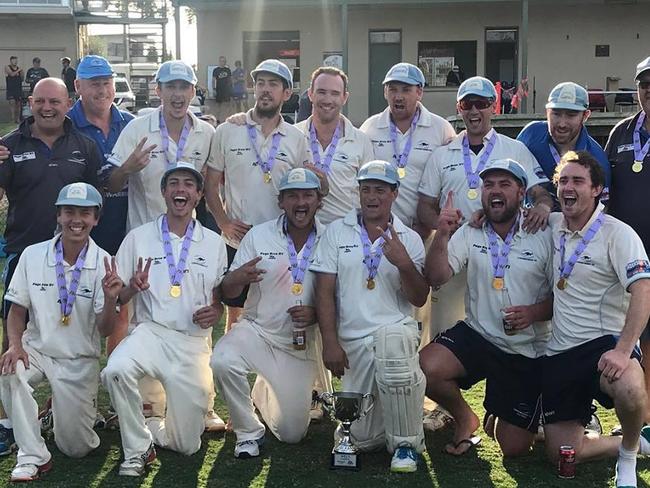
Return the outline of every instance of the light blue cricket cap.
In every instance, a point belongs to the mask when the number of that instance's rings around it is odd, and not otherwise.
[[[277,76],[286,81],[290,89],[293,89],[293,77],[291,71],[286,64],[276,59],[266,59],[257,65],[257,67],[249,73],[255,82],[256,75],[261,72],[266,72]]]
[[[486,78],[479,76],[474,76],[462,82],[457,93],[457,102],[468,96],[472,95],[494,100],[497,96],[494,84]]]
[[[638,81],[639,77],[645,72],[650,70],[650,56],[642,61],[636,66],[636,70],[635,81]]]
[[[82,58],[77,68],[76,79],[90,79],[102,77],[113,77],[114,72],[108,60],[101,56],[95,55],[87,55]]]
[[[181,60],[174,60],[172,61],[167,61],[160,65],[156,74],[155,79],[157,83],[165,83],[178,80],[185,81],[193,85],[196,85],[197,79],[193,68],[185,62]]]
[[[478,175],[483,179],[489,172],[498,170],[508,172],[526,188],[528,184],[528,178],[525,170],[521,164],[514,160],[509,158],[508,158],[491,161]]]
[[[385,161],[379,160],[374,160],[364,164],[358,172],[357,181],[360,182],[367,180],[377,180],[385,182],[389,184],[399,186],[400,180],[396,168],[391,164]]]
[[[411,85],[418,85],[423,87],[425,84],[425,78],[421,70],[413,64],[403,62],[393,65],[387,73],[382,83],[383,84],[395,81]]]
[[[319,179],[314,172],[305,168],[295,168],[285,173],[281,179],[278,190],[281,191],[295,189],[301,189],[305,190],[310,189],[321,190],[321,184]]]
[[[186,171],[191,173],[195,177],[199,189],[202,189],[204,181],[201,172],[196,169],[194,165],[187,162],[181,161],[177,161],[177,162],[169,166],[162,176],[161,181],[161,189],[164,189],[168,178],[171,174],[180,171]]]
[[[89,184],[81,182],[69,184],[61,189],[55,204],[57,206],[97,207],[101,209],[103,201],[100,192],[93,186]]]
[[[589,98],[587,90],[581,86],[573,82],[563,82],[555,86],[550,93],[545,108],[550,109],[562,109],[585,112],[589,107]]]

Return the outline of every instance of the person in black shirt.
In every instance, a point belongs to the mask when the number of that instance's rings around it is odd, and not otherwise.
[[[99,188],[98,173],[101,166],[101,156],[94,142],[76,130],[66,113],[70,107],[70,102],[65,84],[57,78],[46,78],[36,84],[30,103],[33,115],[22,122],[19,127],[0,140],[0,145],[8,147],[10,157],[0,165],[0,197],[6,192],[9,203],[5,233],[7,259],[5,273],[5,291],[9,284],[20,254],[27,246],[53,238],[56,226],[56,209],[54,204],[61,188],[70,183],[85,182]],[[9,305],[3,297],[3,327],[5,331],[2,350],[6,350],[6,321]]]
[[[10,56],[10,65],[6,65],[4,69],[6,77],[6,99],[8,100],[10,108],[12,122],[20,123],[20,117],[22,94],[23,69],[18,66],[17,62],[18,58],[15,56]]]
[[[62,66],[62,70],[61,77],[65,83],[68,93],[71,98],[75,96],[75,91],[74,82],[76,78],[76,70],[70,66],[72,60],[68,57],[62,57],[61,60]]]
[[[231,70],[226,65],[227,59],[223,56],[219,56],[219,65],[213,71],[213,88],[217,105],[216,110],[216,115],[218,123],[224,122],[231,112],[232,80]]]
[[[30,89],[29,94],[31,95],[33,93],[35,85],[42,79],[50,76],[48,72],[45,68],[41,67],[41,59],[38,57],[33,57],[33,66],[27,70],[25,81],[30,84]]]

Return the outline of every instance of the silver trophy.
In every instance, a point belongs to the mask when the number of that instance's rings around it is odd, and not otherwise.
[[[350,436],[350,430],[352,422],[367,415],[374,405],[374,396],[371,394],[365,394],[350,392],[325,392],[318,398],[333,419],[341,423],[342,437],[335,446],[332,451],[330,469],[341,469],[358,470],[360,469],[358,448],[353,445]]]

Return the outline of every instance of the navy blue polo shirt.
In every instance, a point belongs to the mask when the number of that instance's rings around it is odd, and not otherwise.
[[[634,159],[633,134],[640,112],[633,116],[625,119],[618,123],[611,131],[605,149],[612,168],[612,182],[609,209],[610,214],[631,226],[640,237],[647,252],[650,252],[650,219],[648,215],[648,190],[650,186],[650,154],[646,155],[643,170],[637,174],[631,170]],[[643,126],[640,131],[641,147],[648,140],[649,134]]]
[[[556,163],[548,144],[554,144],[549,131],[548,121],[535,121],[526,125],[518,135],[517,140],[521,141],[531,152],[535,157],[551,183],[548,191],[553,194],[555,201],[557,198],[557,189],[552,183],[553,175],[556,167]],[[611,170],[609,161],[605,152],[599,144],[589,134],[584,124],[575,145],[575,151],[587,151],[597,160],[605,173],[606,187],[609,188],[611,184]]]
[[[105,136],[102,130],[89,122],[84,113],[82,103],[79,99],[70,110],[68,114],[78,130],[95,141],[102,155],[102,165],[99,177],[102,186],[106,185],[111,172],[115,167],[106,160],[111,154],[121,132],[134,116],[128,112],[119,110],[114,104],[111,108],[111,122],[109,134]],[[104,205],[99,224],[91,234],[96,243],[110,254],[115,255],[126,233],[126,222],[128,207],[127,187],[116,193],[104,192]]]
[[[70,119],[66,117],[64,123],[64,134],[56,140],[51,149],[39,139],[32,137],[31,128],[35,118],[29,117],[22,122],[19,127],[1,139],[0,144],[6,146],[10,152],[10,156],[0,167],[0,187],[5,190],[9,203],[5,233],[7,253],[21,253],[27,246],[53,238],[56,227],[56,212],[55,203],[59,192],[65,185],[76,182],[85,182],[97,187],[99,186],[98,176],[101,165],[101,157],[94,142],[76,130]]]

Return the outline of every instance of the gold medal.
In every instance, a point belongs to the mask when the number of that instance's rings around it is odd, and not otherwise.
[[[180,297],[181,293],[181,286],[179,285],[172,285],[170,288],[170,294],[173,298],[177,298]]]
[[[292,294],[297,295],[301,295],[303,291],[303,287],[302,283],[294,283],[291,288],[291,290]]]
[[[267,185],[268,184],[272,181],[271,173],[269,172],[265,172],[264,175],[264,181]]]
[[[643,162],[639,161],[635,161],[632,166],[632,168],[633,172],[638,173],[642,171],[643,167]]]
[[[478,196],[478,192],[476,189],[472,188],[470,188],[467,193],[468,198],[471,200],[475,200]]]
[[[402,179],[406,176],[406,168],[404,167],[399,167],[397,171],[398,173],[399,178]]]
[[[374,279],[369,278],[367,281],[367,289],[372,290],[375,288],[375,283]]]
[[[558,280],[557,284],[557,288],[560,290],[564,290],[567,286],[567,279],[563,277],[562,277]]]
[[[61,318],[61,324],[65,326],[68,326],[70,321],[70,316],[68,315],[63,315]]]
[[[504,287],[504,279],[500,277],[495,277],[494,279],[493,277],[492,285],[494,289],[498,290],[502,290]]]

